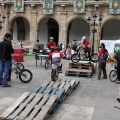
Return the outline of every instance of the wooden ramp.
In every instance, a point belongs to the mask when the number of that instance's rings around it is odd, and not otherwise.
[[[45,82],[41,87],[37,88],[37,91],[34,93],[26,92],[11,106],[3,113],[0,116],[0,120],[43,120],[47,119],[48,115],[54,112],[63,101],[73,90],[80,82],[81,81],[74,79],[76,80],[68,79],[70,80],[65,79],[63,80],[57,80],[56,82],[50,81]]]
[[[41,120],[46,119],[48,115],[51,111],[56,103],[57,103],[58,99],[58,97],[54,95],[45,95],[41,94],[31,93],[27,92],[29,93],[25,93],[10,107],[1,115],[0,116],[0,120],[6,119],[11,120],[15,119],[16,120],[25,120],[23,119],[28,120],[37,119]]]

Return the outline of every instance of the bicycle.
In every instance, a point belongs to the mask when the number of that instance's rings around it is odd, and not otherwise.
[[[91,61],[95,63],[98,62],[99,58],[98,60],[98,54],[96,53],[92,54],[84,53],[82,50],[82,53],[79,49],[78,52],[73,54],[71,57],[71,61],[74,63],[77,63],[81,60],[87,60]]]
[[[117,81],[117,70],[111,70],[109,74],[109,79],[113,82]]]
[[[21,63],[12,62],[12,65],[10,69],[12,69],[10,70],[16,74],[16,78],[19,78],[20,81],[24,83],[27,83],[31,81],[33,77],[32,72],[30,70],[26,69],[23,68],[25,68],[23,64]],[[28,76],[29,76],[29,77],[28,78]]]
[[[53,70],[52,68],[51,76],[51,80],[55,82],[58,78],[59,76],[59,65],[58,64],[54,64],[54,66],[52,66]],[[53,69],[53,67],[54,67],[54,68]]]

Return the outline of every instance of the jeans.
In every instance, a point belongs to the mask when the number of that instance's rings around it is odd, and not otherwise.
[[[3,82],[3,85],[6,85],[7,83],[7,78],[9,74],[10,64],[11,64],[11,60],[7,60],[9,61],[0,61],[0,83],[2,84]],[[4,76],[3,78],[3,74],[4,72]],[[2,80],[3,80],[4,81],[2,81]]]

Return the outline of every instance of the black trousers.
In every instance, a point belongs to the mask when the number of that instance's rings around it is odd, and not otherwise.
[[[117,65],[117,76],[119,82],[120,80],[120,65]]]

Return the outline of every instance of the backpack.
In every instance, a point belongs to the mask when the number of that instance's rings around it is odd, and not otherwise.
[[[108,56],[108,52],[106,48],[103,54],[104,61],[105,60],[107,60]]]

